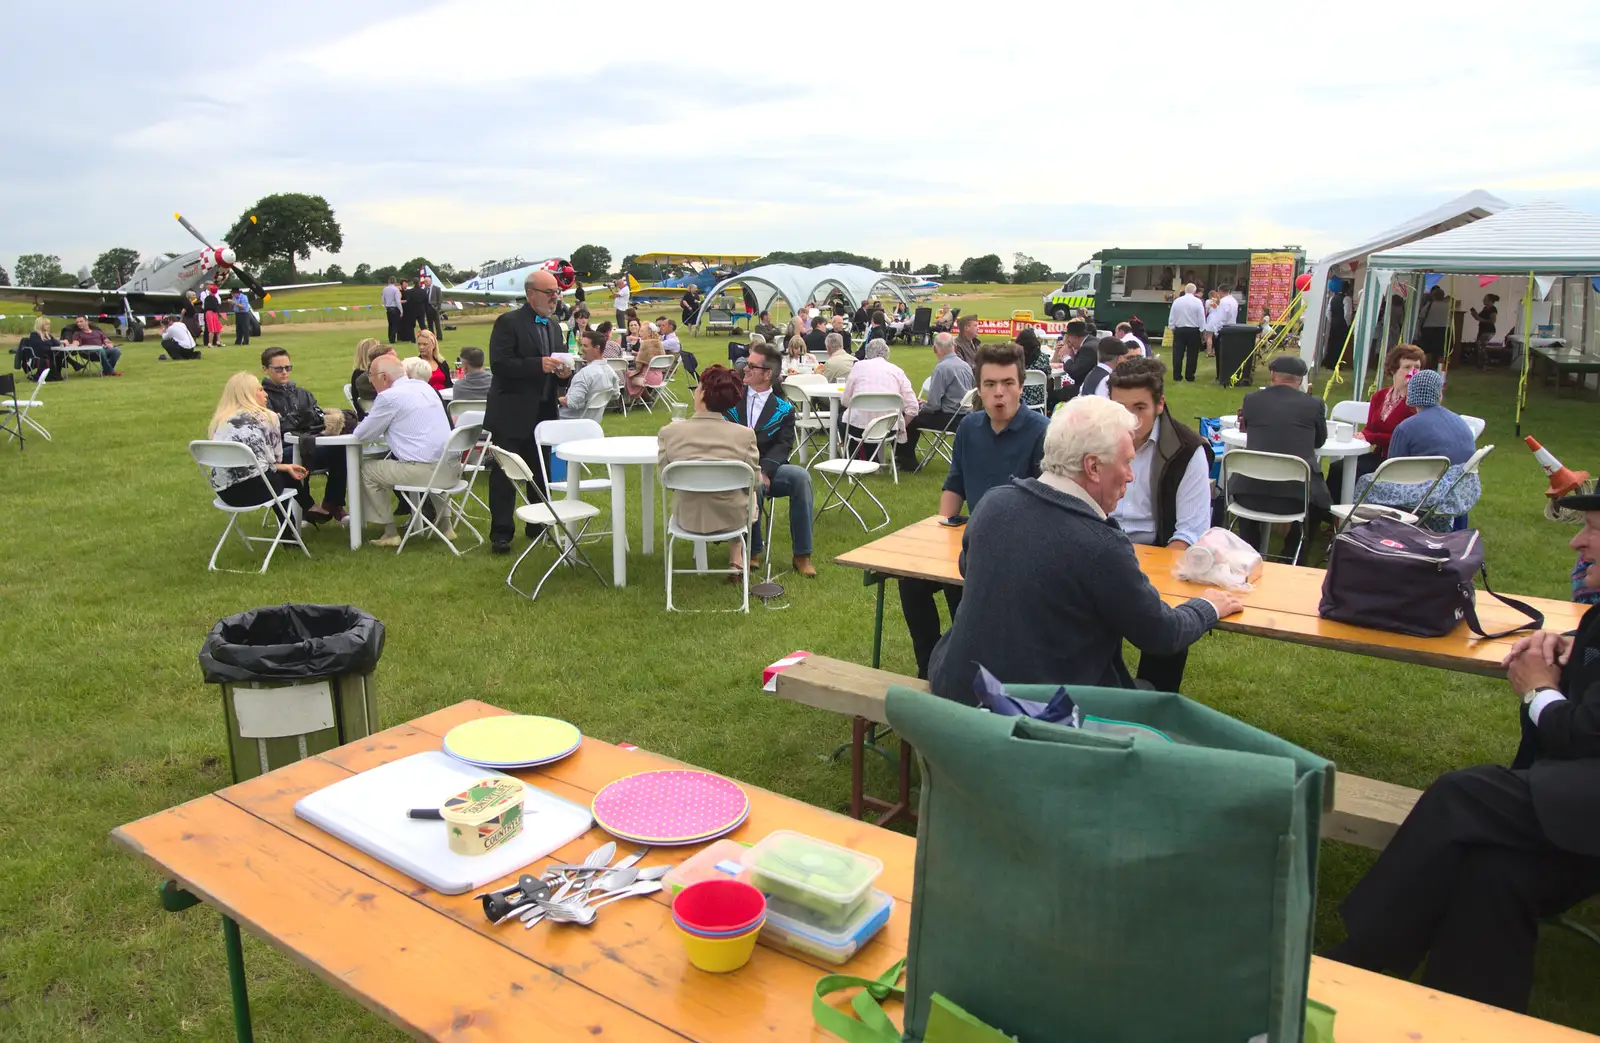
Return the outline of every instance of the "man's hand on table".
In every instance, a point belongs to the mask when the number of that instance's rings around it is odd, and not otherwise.
[[[1540,631],[1519,639],[1502,661],[1501,666],[1510,668],[1517,659],[1532,658],[1548,666],[1566,666],[1573,643],[1573,636],[1562,635],[1549,631]]]
[[[1219,619],[1241,612],[1244,606],[1241,598],[1235,592],[1219,589],[1208,589],[1199,596],[1212,604],[1216,611]]]

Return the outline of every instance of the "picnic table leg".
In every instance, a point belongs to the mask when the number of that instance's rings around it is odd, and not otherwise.
[[[253,1043],[253,1029],[249,1007],[244,968],[241,936],[237,922],[229,917],[223,915],[222,920],[233,1009],[235,1036],[239,1043]]]
[[[828,449],[828,459],[834,459],[838,457],[838,437],[839,399],[835,397],[829,397],[829,406]]]
[[[867,572],[865,578],[867,583],[876,582],[877,589],[876,596],[875,621],[871,664],[874,669],[879,669],[881,665],[881,647],[883,627],[885,592],[887,576]]]

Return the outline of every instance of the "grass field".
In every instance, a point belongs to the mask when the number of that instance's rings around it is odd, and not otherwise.
[[[198,363],[157,364],[155,344],[128,345],[121,379],[78,378],[45,387],[39,416],[56,437],[0,447],[0,498],[14,537],[0,565],[0,617],[8,621],[8,712],[0,721],[0,799],[13,810],[0,826],[0,1037],[9,1041],[229,1039],[231,1026],[217,917],[203,909],[166,915],[155,901],[156,876],[106,839],[114,826],[219,788],[229,781],[218,692],[202,684],[194,653],[219,616],[285,601],[351,602],[386,622],[389,643],[377,676],[383,717],[392,724],[471,696],[518,711],[559,714],[605,742],[628,741],[831,809],[844,807],[849,768],[824,756],[849,735],[846,719],[777,701],[759,690],[760,667],[799,647],[862,663],[870,658],[872,595],[857,573],[827,563],[865,538],[854,522],[833,512],[817,529],[818,580],[787,579],[792,609],[744,616],[664,614],[661,554],[631,557],[629,588],[616,591],[586,575],[558,574],[532,606],[504,587],[508,559],[477,550],[457,561],[439,546],[351,553],[339,528],[310,532],[311,559],[282,553],[266,576],[207,574],[204,564],[223,522],[184,446],[203,431],[227,375],[257,368],[258,347],[273,342],[292,350],[296,378],[327,404],[339,404],[355,341],[382,324],[349,322],[335,328],[273,329],[251,350],[220,348]],[[1516,701],[1503,682],[1224,634],[1202,640],[1189,658],[1187,694],[1335,760],[1342,769],[1415,787],[1456,766],[1509,759],[1517,738]],[[1513,379],[1504,373],[1453,373],[1449,404],[1488,419],[1484,501],[1474,513],[1498,588],[1566,598],[1570,530],[1541,519],[1543,476],[1512,433]],[[258,1038],[264,1041],[400,1039],[399,1034],[254,938],[245,942]],[[1559,932],[1547,932],[1541,943],[1535,1013],[1586,1030],[1600,1031],[1600,997],[1592,987],[1600,953]],[[1600,465],[1595,404],[1535,389],[1525,424],[1572,467]],[[1324,843],[1317,932],[1319,948],[1340,937],[1335,906],[1372,860],[1370,852]],[[934,511],[942,472],[873,483],[900,526]],[[1172,389],[1172,411],[1182,419],[1234,411],[1243,392],[1187,383]],[[884,667],[912,673],[912,652],[891,593]],[[966,297],[985,316],[1038,303],[1034,287]],[[730,602],[725,584],[685,579],[685,598],[706,607]],[[926,348],[897,347],[893,355],[918,385],[932,364]],[[604,422],[609,433],[650,433],[666,419],[641,413]],[[487,328],[473,323],[446,337],[446,350],[487,342]],[[720,338],[688,339],[704,366],[724,356]]]

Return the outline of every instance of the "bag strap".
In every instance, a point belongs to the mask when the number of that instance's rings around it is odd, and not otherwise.
[[[905,991],[898,983],[906,962],[903,958],[876,979],[840,974],[827,975],[817,981],[812,1004],[814,1021],[823,1029],[850,1043],[899,1043],[901,1035],[879,1005],[879,1001],[893,996],[903,999]],[[824,996],[849,988],[862,989],[852,999],[851,1005],[860,1020],[851,1017],[835,1008],[825,1000]]]
[[[1480,571],[1485,591],[1507,606],[1529,617],[1530,621],[1500,632],[1488,633],[1482,628],[1475,611],[1475,606],[1469,602],[1466,608],[1466,622],[1470,630],[1480,637],[1493,639],[1503,637],[1524,630],[1542,630],[1545,619],[1543,613],[1521,600],[1501,595],[1493,591],[1489,583],[1486,566],[1482,566]]]

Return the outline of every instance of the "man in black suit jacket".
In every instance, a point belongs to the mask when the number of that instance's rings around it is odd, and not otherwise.
[[[1600,607],[1590,607],[1573,636],[1544,630],[1519,641],[1505,660],[1512,690],[1521,697],[1522,744],[1511,767],[1481,766],[1445,774],[1423,794],[1367,876],[1351,891],[1340,909],[1349,937],[1329,952],[1331,959],[1409,977],[1426,956],[1423,985],[1516,1011],[1527,1010],[1539,923],[1600,892]],[[1585,512],[1584,528],[1569,544],[1586,560],[1600,560],[1600,494],[1559,499],[1556,506]],[[1584,581],[1589,589],[1600,589],[1600,565],[1590,565]]]
[[[1326,518],[1331,498],[1315,451],[1326,442],[1327,430],[1323,401],[1300,390],[1307,371],[1306,363],[1297,356],[1287,355],[1274,358],[1269,366],[1270,386],[1244,396],[1239,415],[1240,425],[1247,435],[1247,450],[1298,456],[1307,462],[1310,472],[1310,522],[1313,528]],[[1305,505],[1299,483],[1266,481],[1235,475],[1228,480],[1232,496],[1241,506],[1257,511],[1282,514],[1299,514]],[[1293,557],[1299,545],[1303,527],[1297,522],[1290,530],[1283,547],[1284,556]],[[1257,523],[1240,519],[1240,535],[1253,545],[1258,545],[1260,531]]]
[[[725,419],[752,429],[756,435],[763,484],[762,511],[771,510],[770,498],[788,497],[793,569],[802,576],[813,579],[817,573],[811,561],[813,527],[813,492],[809,470],[788,462],[795,440],[795,411],[776,379],[781,370],[782,356],[773,345],[761,344],[753,347],[744,370],[745,392],[737,406],[727,412]],[[749,560],[752,571],[758,566],[764,532],[759,523],[753,539],[753,551]]]
[[[533,431],[539,422],[558,419],[559,382],[572,375],[565,362],[551,357],[564,349],[563,335],[552,318],[560,292],[555,275],[540,268],[525,279],[526,305],[496,318],[489,340],[491,382],[487,397],[484,427],[493,434],[495,445],[524,458],[538,483],[541,473]],[[508,554],[515,529],[515,487],[498,467],[490,472],[491,551]]]
[[[423,276],[421,281],[424,291],[424,324],[435,336],[436,341],[443,341],[440,319],[442,304],[442,288],[429,276]]]
[[[420,328],[426,328],[427,290],[419,278],[417,285],[407,288],[402,285],[404,339],[414,342],[416,331]]]

